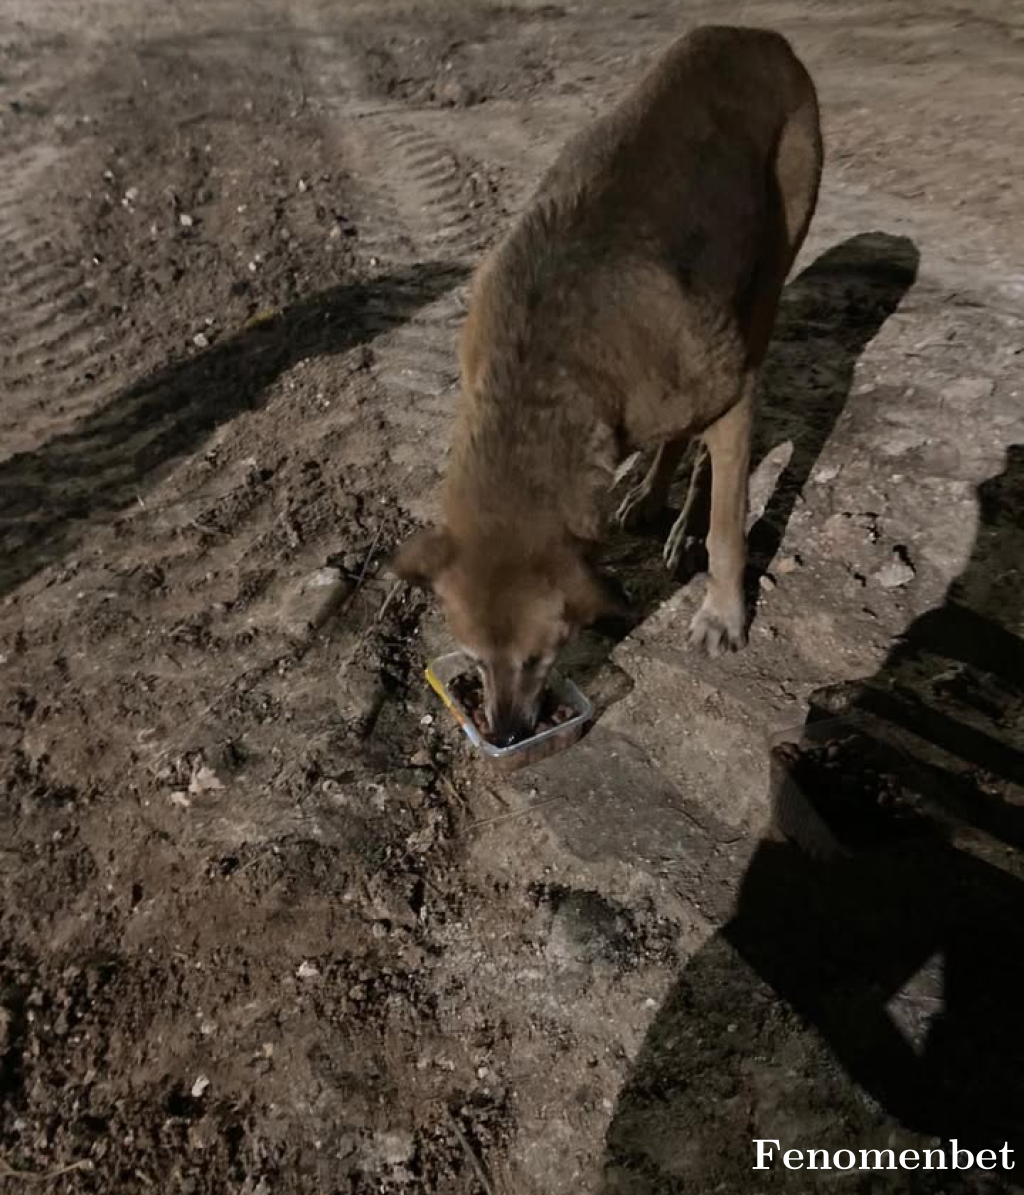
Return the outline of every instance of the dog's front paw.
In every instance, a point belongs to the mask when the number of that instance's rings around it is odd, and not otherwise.
[[[716,601],[710,593],[690,623],[690,642],[693,647],[705,650],[713,659],[726,651],[738,651],[746,644],[746,612],[741,598],[727,602]]]
[[[627,492],[616,513],[616,520],[625,531],[641,528],[654,522],[664,509],[664,504],[660,495],[651,489],[645,482],[641,482]]]

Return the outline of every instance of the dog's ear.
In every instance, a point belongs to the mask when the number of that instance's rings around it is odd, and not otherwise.
[[[399,549],[390,563],[390,570],[401,579],[422,587],[430,587],[442,571],[450,564],[454,554],[454,544],[448,531],[443,528],[426,528],[414,533]]]
[[[575,567],[567,578],[563,578],[566,617],[574,624],[582,627],[605,621],[622,622],[631,622],[631,613],[625,593],[617,584],[600,576],[587,562],[578,560]]]

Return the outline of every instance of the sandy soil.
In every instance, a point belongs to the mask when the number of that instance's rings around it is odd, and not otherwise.
[[[1016,1015],[1024,973],[1024,683],[1024,385],[1023,17],[1008,4],[773,0],[748,4],[451,2],[6,0],[0,18],[0,1190],[185,1195],[406,1192],[641,1195],[811,1189],[800,1172],[753,1173],[752,1136],[823,1148],[911,1145],[944,1134],[994,1145],[1023,1136],[1024,1041]],[[589,634],[565,663],[601,708],[596,728],[574,751],[506,780],[472,758],[421,680],[424,662],[447,641],[431,603],[391,582],[382,567],[394,543],[431,512],[446,449],[466,277],[568,134],[617,95],[676,32],[706,19],[775,25],[790,34],[820,83],[829,146],[825,194],[766,369],[753,533],[757,615],[748,652],[714,666],[684,652],[684,627],[699,593],[664,576],[652,538],[612,536],[607,561],[637,601],[637,626],[619,642]],[[768,736],[802,724],[809,709],[875,718],[913,766],[928,832],[824,862],[816,811],[787,807],[793,842],[772,836]],[[1004,1192],[1015,1174],[823,1175],[821,1189]]]

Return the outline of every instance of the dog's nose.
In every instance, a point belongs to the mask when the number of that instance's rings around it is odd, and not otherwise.
[[[494,730],[491,737],[494,744],[500,748],[511,747],[531,735],[532,729],[528,722],[517,716],[509,718],[500,718],[496,720]]]

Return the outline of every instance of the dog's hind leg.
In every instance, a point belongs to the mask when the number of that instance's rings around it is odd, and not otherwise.
[[[750,369],[744,376],[740,400],[704,432],[712,470],[710,526],[707,542],[709,562],[709,574],[705,599],[690,627],[690,643],[704,648],[712,656],[742,647],[746,638],[746,610],[743,585],[746,560],[746,523],[748,508],[748,480],[756,372]]]
[[[688,443],[688,436],[664,441],[659,447],[650,468],[642,481],[628,492],[619,507],[616,517],[621,526],[628,529],[649,523],[664,510],[672,482]]]
[[[822,169],[823,150],[816,96],[811,88],[804,102],[792,115],[782,131],[777,147],[773,171],[783,225],[780,239],[785,243],[780,252],[780,275],[778,282],[780,289],[803,244],[817,203]]]
[[[711,481],[711,468],[708,448],[701,439],[697,444],[686,498],[682,509],[667,538],[664,549],[664,560],[670,572],[677,573],[691,549],[704,542],[707,537],[710,515]],[[695,572],[697,566],[691,561]]]

